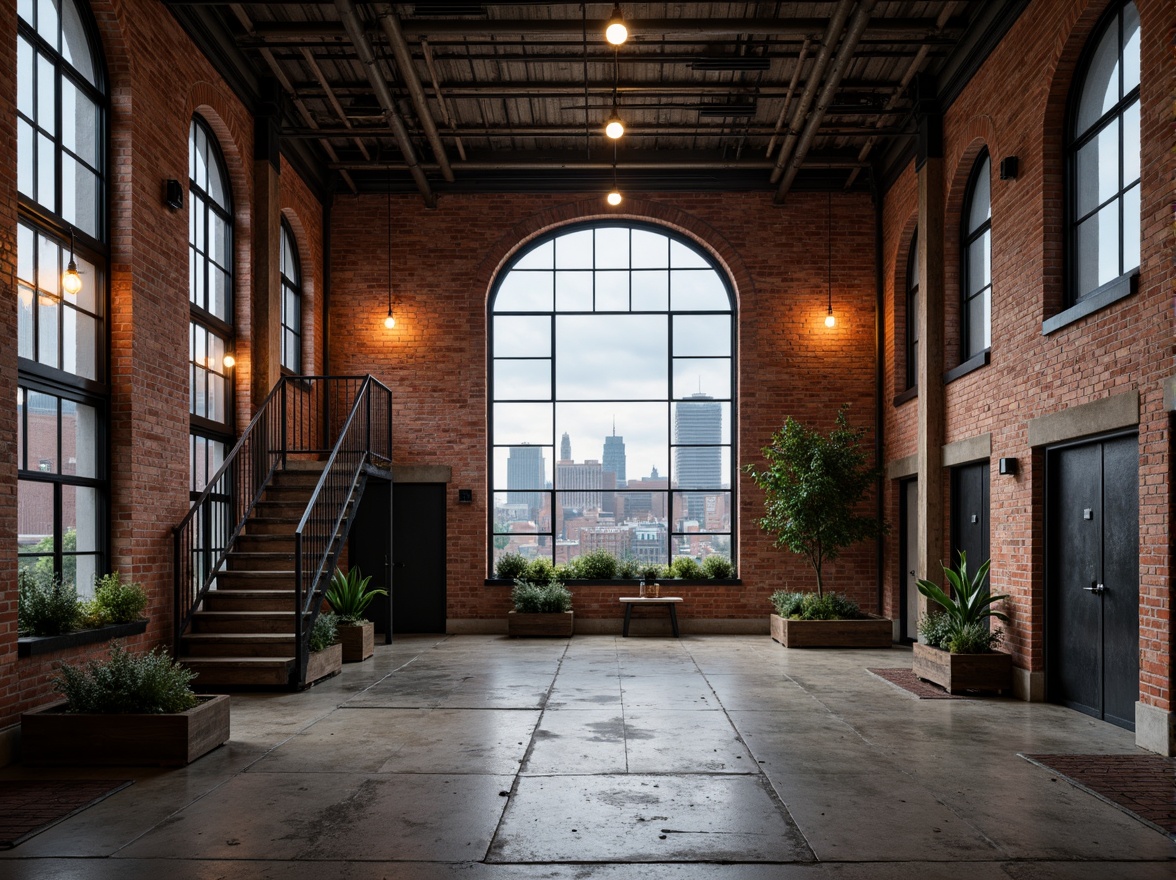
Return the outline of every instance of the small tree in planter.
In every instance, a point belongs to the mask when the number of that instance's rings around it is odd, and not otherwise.
[[[815,573],[817,600],[824,600],[823,563],[836,559],[845,548],[886,531],[886,524],[857,510],[879,478],[880,470],[872,464],[861,442],[865,431],[848,425],[846,404],[838,411],[832,432],[826,435],[789,417],[762,450],[767,465],[748,464],[744,469],[755,484],[765,492],[765,515],[759,519],[760,528],[773,536],[775,545],[805,557]],[[887,621],[866,642],[872,646],[888,645],[892,635]],[[803,644],[841,644],[822,640]],[[787,617],[778,622],[785,633]],[[830,631],[830,638],[843,638]]]
[[[508,615],[508,636],[546,636],[569,637],[573,634],[574,624],[571,593],[563,583],[553,577],[544,584],[517,578],[511,596],[514,608]]]
[[[917,580],[918,591],[944,609],[922,618],[919,628],[922,642],[913,645],[913,671],[919,677],[940,685],[952,693],[963,690],[990,690],[1000,692],[1011,687],[1011,656],[994,650],[1004,636],[1001,630],[988,628],[989,617],[1008,622],[1007,615],[993,608],[994,603],[1008,598],[1006,594],[994,595],[985,590],[984,583],[989,571],[990,561],[983,562],[974,575],[969,574],[965,552],[960,550],[958,564],[954,569],[942,565],[950,592],[927,580]]]
[[[387,590],[369,587],[371,576],[363,577],[359,568],[355,567],[344,573],[336,569],[325,597],[337,617],[338,638],[342,645],[343,662],[359,662],[374,654],[374,623],[364,618],[365,611],[375,596],[388,595]]]

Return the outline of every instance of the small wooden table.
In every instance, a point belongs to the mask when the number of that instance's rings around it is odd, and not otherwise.
[[[683,602],[683,598],[679,597],[659,596],[657,597],[620,597],[618,601],[625,605],[625,611],[623,627],[623,637],[628,637],[632,609],[634,605],[667,605],[674,637],[680,637],[675,604]]]

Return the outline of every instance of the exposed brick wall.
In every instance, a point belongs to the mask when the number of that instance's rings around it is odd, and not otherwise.
[[[448,615],[452,618],[500,618],[509,604],[506,589],[486,586],[488,526],[486,302],[495,274],[513,252],[533,237],[564,223],[615,217],[659,223],[696,239],[727,268],[738,296],[738,444],[741,463],[759,459],[759,450],[787,415],[828,429],[839,404],[851,402],[850,421],[867,428],[872,444],[874,403],[874,213],[869,198],[859,195],[834,197],[833,301],[838,320],[835,330],[825,328],[826,231],[824,194],[793,193],[784,208],[772,207],[770,194],[651,195],[627,199],[620,211],[608,212],[600,196],[446,196],[435,210],[426,210],[417,196],[397,196],[393,204],[393,253],[397,322],[394,332],[384,329],[386,286],[383,273],[371,270],[385,254],[385,197],[340,198],[332,208],[331,371],[338,373],[370,371],[394,390],[394,455],[398,463],[448,465],[453,468],[448,526]],[[687,589],[686,615],[722,618],[760,617],[768,613],[767,597],[775,588],[811,589],[813,573],[800,558],[775,549],[754,523],[762,511],[762,494],[742,476],[737,491],[737,551],[742,587]],[[863,543],[826,567],[827,582],[874,608],[874,548]],[[576,614],[588,617],[619,617],[616,587],[576,587]],[[474,488],[474,504],[455,504],[458,486]]]
[[[1026,420],[1134,388],[1140,392],[1140,598],[1141,700],[1163,709],[1171,709],[1170,462],[1169,416],[1163,409],[1162,380],[1172,373],[1172,299],[1175,277],[1171,206],[1176,195],[1176,157],[1173,153],[1171,90],[1174,79],[1171,6],[1163,0],[1139,0],[1144,75],[1142,87],[1142,262],[1138,294],[1045,337],[1040,322],[1061,309],[1063,282],[1063,130],[1066,101],[1077,60],[1106,3],[1035,0],[944,116],[947,211],[946,347],[948,368],[958,362],[959,269],[958,234],[963,186],[981,144],[990,148],[995,169],[992,184],[992,344],[990,365],[952,382],[946,389],[946,442],[992,432],[992,458],[1015,457],[1022,463],[1018,477],[1001,477],[991,468],[992,590],[1013,595],[1008,644],[1020,667],[1044,672],[1044,534],[1042,530],[1044,455],[1027,448]],[[912,166],[884,196],[885,321],[897,338],[886,347],[886,388],[902,385],[902,279],[910,221],[915,213],[915,174]],[[915,453],[917,399],[897,407],[885,406],[885,458],[890,461]],[[886,543],[885,587],[889,609],[899,607],[898,530]],[[995,165],[1008,154],[1020,157],[1017,180],[996,180]],[[885,487],[885,509],[898,516],[897,483]]]

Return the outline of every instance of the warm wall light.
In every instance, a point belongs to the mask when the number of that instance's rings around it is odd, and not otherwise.
[[[831,227],[832,222],[831,217],[832,191],[830,188],[827,203],[827,279],[828,309],[824,323],[827,328],[835,328],[836,322],[833,311],[831,293],[831,269],[832,261],[831,257],[832,251],[831,236],[832,232]]]
[[[389,311],[383,322],[386,329],[393,329],[396,323],[393,315],[391,311],[391,306]]]
[[[224,368],[229,369],[233,368],[236,362],[234,356],[230,354],[226,354],[222,361]]]
[[[836,320],[831,308],[826,315],[824,323],[827,328],[833,328],[836,324]]]
[[[605,37],[608,42],[614,46],[618,46],[624,43],[628,37],[628,30],[624,22],[619,2],[614,7],[611,17],[606,24],[605,33]]]
[[[394,328],[396,323],[393,313],[392,256],[392,201],[391,194],[392,186],[391,169],[389,169],[387,192],[387,291],[388,300],[386,316],[383,323],[385,328],[390,330]]]
[[[74,231],[71,226],[71,234],[70,257],[65,271],[62,278],[62,287],[65,292],[70,295],[76,295],[81,291],[83,284],[75,259],[74,250]]]

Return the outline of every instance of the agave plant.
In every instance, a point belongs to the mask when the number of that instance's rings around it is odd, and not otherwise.
[[[332,576],[331,583],[325,598],[339,618],[340,622],[355,623],[362,620],[364,612],[374,597],[381,595],[388,595],[385,589],[370,589],[368,585],[372,576],[363,577],[359,567],[354,567],[344,574],[337,568]]]
[[[958,563],[954,569],[942,565],[945,577],[951,589],[951,596],[935,583],[925,580],[917,580],[917,587],[920,593],[942,606],[951,621],[953,632],[959,632],[975,625],[990,616],[1007,622],[1007,615],[992,608],[993,603],[1008,598],[1007,594],[994,595],[985,591],[982,586],[989,571],[990,561],[982,563],[975,575],[969,575],[965,551],[960,550]]]

